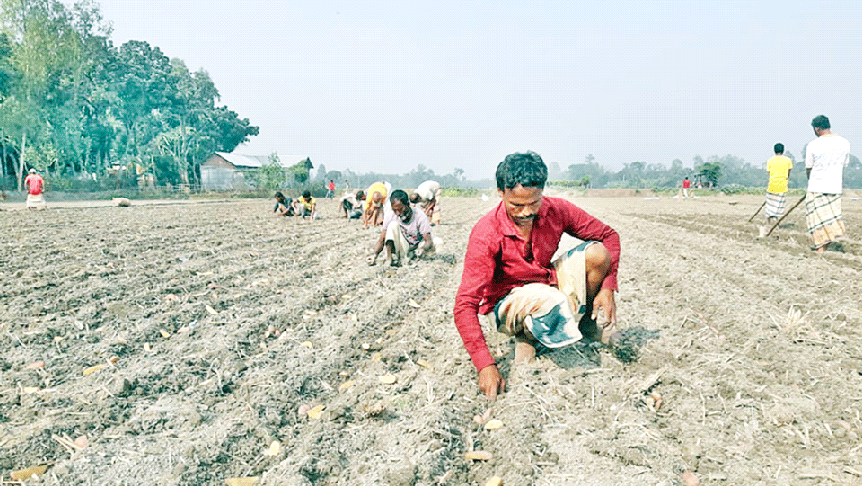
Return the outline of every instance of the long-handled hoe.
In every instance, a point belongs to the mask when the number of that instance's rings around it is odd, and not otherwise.
[[[766,234],[765,237],[769,236],[778,225],[797,207],[805,200],[806,196],[804,195],[801,199],[784,214],[771,228]]]
[[[748,222],[752,222],[752,221],[755,217],[761,210],[765,205],[766,204],[766,200],[764,201],[763,201],[761,205],[755,213],[749,218]]]

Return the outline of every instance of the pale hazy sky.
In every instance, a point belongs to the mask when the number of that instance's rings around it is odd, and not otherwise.
[[[771,157],[773,143],[783,142],[799,161],[805,144],[814,137],[810,119],[822,113],[830,118],[834,131],[850,139],[853,154],[861,156],[861,106],[863,46],[860,0],[791,1],[529,1],[192,0],[99,0],[105,19],[113,22],[115,46],[132,39],[147,41],[168,56],[182,59],[191,70],[205,69],[211,76],[225,105],[260,128],[260,134],[236,152],[247,154],[301,154],[333,171],[407,173],[420,163],[442,175],[461,167],[469,179],[491,178],[497,163],[509,152],[532,150],[564,168],[593,154],[598,162],[615,171],[632,160],[668,165],[677,157],[689,168],[695,155],[736,155],[755,165]]]

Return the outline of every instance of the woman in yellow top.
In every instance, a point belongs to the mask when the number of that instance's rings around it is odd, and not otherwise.
[[[367,188],[363,212],[363,229],[373,226],[381,225],[383,221],[384,205],[386,201],[388,193],[386,185],[382,182],[375,182]]]

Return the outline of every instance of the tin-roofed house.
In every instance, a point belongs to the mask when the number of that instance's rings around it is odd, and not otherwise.
[[[270,163],[269,156],[257,156],[220,152],[216,152],[200,165],[201,181],[201,189],[206,190],[241,190],[253,187],[253,175],[262,167]],[[308,157],[296,155],[279,156],[279,162],[282,167],[287,169],[295,165],[299,162],[310,161]],[[286,178],[290,176],[286,169]]]

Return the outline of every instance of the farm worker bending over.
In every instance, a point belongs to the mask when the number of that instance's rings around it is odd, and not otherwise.
[[[382,234],[374,246],[373,254],[368,260],[370,265],[375,265],[378,256],[385,245],[387,252],[387,258],[393,267],[401,267],[401,261],[406,258],[412,260],[425,254],[429,254],[435,250],[435,245],[431,233],[431,226],[425,214],[415,210],[410,205],[407,193],[401,189],[393,191],[390,199],[392,210],[384,217]]]
[[[515,337],[515,364],[530,362],[535,355],[536,346],[560,348],[582,339],[582,333],[607,343],[613,332],[617,321],[614,292],[617,288],[617,271],[620,252],[620,238],[614,230],[565,199],[542,196],[547,177],[547,169],[539,154],[528,152],[508,155],[497,167],[496,176],[498,193],[502,200],[497,207],[481,218],[471,231],[465,257],[462,280],[455,299],[454,321],[478,374],[479,389],[492,401],[505,390],[505,382],[488,348],[477,314],[483,314],[494,329]],[[564,232],[585,242],[552,261]]]
[[[818,138],[808,143],[806,147],[805,163],[808,185],[805,202],[808,231],[813,241],[812,251],[821,252],[828,250],[845,251],[840,241],[845,236],[845,225],[841,215],[841,204],[843,169],[848,163],[850,154],[850,144],[847,139],[831,132],[830,120],[826,116],[820,115],[813,119],[811,124]]]
[[[26,205],[28,209],[45,209],[47,206],[43,195],[44,185],[44,179],[38,174],[36,170],[31,168],[28,175],[23,182],[28,191],[28,195]]]
[[[365,200],[364,192],[360,190],[355,193],[347,189],[339,201],[339,213],[341,217],[356,219],[362,215],[362,209],[360,209],[361,204],[363,204]]]
[[[381,182],[375,182],[365,191],[366,197],[363,212],[363,229],[382,224],[385,209],[384,208],[389,191],[387,185]]]
[[[784,151],[784,146],[781,142],[774,145],[774,157],[767,160],[767,170],[769,174],[769,179],[767,191],[765,198],[764,213],[768,224],[773,224],[785,213],[786,200],[786,196],[788,185],[788,180],[793,164],[789,158],[783,155]],[[760,233],[764,234],[766,229],[765,227]]]
[[[432,225],[439,224],[441,216],[439,202],[441,194],[441,188],[439,183],[433,180],[429,180],[422,183],[411,196],[410,200],[412,204],[418,205],[422,208]]]
[[[309,190],[305,190],[302,195],[302,197],[297,199],[299,205],[298,209],[299,209],[298,215],[303,217],[304,219],[307,218],[316,219],[316,200],[311,194]]]
[[[275,204],[273,212],[276,212],[283,216],[292,216],[294,213],[294,209],[293,202],[291,198],[287,198],[282,192],[279,191],[275,193]]]

